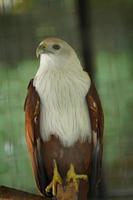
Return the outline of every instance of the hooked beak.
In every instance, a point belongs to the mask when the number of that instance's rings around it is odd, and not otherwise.
[[[36,53],[37,59],[41,54],[54,53],[52,51],[48,50],[47,45],[43,44],[41,44],[37,47]]]
[[[46,46],[41,44],[41,45],[38,46],[36,50],[36,54],[37,58],[42,54],[46,53],[47,51]]]

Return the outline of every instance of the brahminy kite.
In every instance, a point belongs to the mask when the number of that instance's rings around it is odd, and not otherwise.
[[[32,162],[33,169],[37,186],[40,192],[44,195],[51,192],[56,197],[56,192],[57,184],[67,184],[70,182],[74,182],[75,188],[78,192],[78,200],[88,200],[89,183],[96,187],[99,182],[101,175],[102,155],[103,143],[102,145],[103,127],[103,113],[100,100],[97,91],[88,74],[83,68],[73,48],[69,44],[62,40],[57,38],[47,38],[40,43],[36,51],[38,58],[40,55],[40,63],[39,68],[34,78],[29,82],[28,91],[24,106],[25,112],[26,139]],[[88,179],[90,181],[84,181]],[[90,179],[94,179],[91,182]]]

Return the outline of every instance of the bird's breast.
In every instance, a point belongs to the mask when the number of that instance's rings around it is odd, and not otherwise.
[[[46,76],[40,83],[36,84],[38,92],[40,96],[41,101],[40,124],[40,129],[41,135],[44,141],[48,141],[51,134],[57,136],[65,146],[70,146],[74,143],[80,138],[83,142],[87,138],[91,137],[91,129],[89,116],[87,104],[86,99],[86,93],[87,95],[89,85],[87,80],[77,79],[71,77],[63,76],[61,74],[53,76],[53,74],[48,77]]]

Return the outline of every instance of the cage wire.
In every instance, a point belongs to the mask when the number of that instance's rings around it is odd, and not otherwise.
[[[103,160],[104,166],[104,170],[105,186],[110,196],[119,197],[125,196],[127,198],[133,196],[133,175],[132,170],[133,166],[132,135],[133,128],[132,123],[133,108],[132,97],[133,80],[132,57],[132,29],[133,11],[132,13],[133,3],[130,1],[121,1],[121,6],[119,0],[114,0],[107,2],[103,0],[100,4],[98,0],[91,1],[62,0],[64,1],[50,0],[45,1],[39,0],[38,1],[32,0],[28,1],[24,0],[19,1],[15,0],[10,1],[6,0],[1,0],[0,3],[0,84],[0,176],[0,185],[6,185],[23,190],[31,191],[35,191],[35,185],[25,142],[24,117],[23,106],[28,82],[34,75],[38,66],[38,62],[35,57],[35,50],[37,45],[44,37],[51,36],[59,37],[67,41],[73,46],[81,60],[82,63],[87,69],[95,81],[98,91],[100,95],[104,111],[105,119],[104,144],[104,156]]]

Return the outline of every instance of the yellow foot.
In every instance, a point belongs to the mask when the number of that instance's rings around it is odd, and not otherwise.
[[[54,196],[56,196],[56,192],[57,184],[62,184],[62,179],[58,171],[57,164],[55,160],[54,161],[54,169],[53,178],[51,182],[45,189],[46,193],[48,193],[52,190],[53,197]]]
[[[68,169],[66,180],[68,184],[69,182],[73,181],[76,191],[77,192],[78,192],[79,182],[80,179],[84,180],[88,180],[88,176],[83,174],[76,174],[73,164],[71,164],[70,167],[69,171]]]

